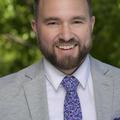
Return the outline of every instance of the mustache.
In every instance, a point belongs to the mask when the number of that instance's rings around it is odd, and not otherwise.
[[[61,38],[54,44],[57,46],[66,46],[75,45],[79,45],[78,39],[77,41],[75,38],[72,38],[68,40],[62,39]]]

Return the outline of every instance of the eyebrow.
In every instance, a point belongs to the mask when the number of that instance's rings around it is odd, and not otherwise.
[[[76,20],[80,20],[87,21],[87,18],[83,16],[76,16],[71,19]]]
[[[44,22],[53,21],[59,21],[60,19],[61,18],[53,17],[47,17],[49,18],[44,18],[43,20]],[[80,20],[87,21],[87,18],[83,16],[77,16],[70,18],[73,20]]]
[[[59,21],[60,19],[56,17],[47,17],[49,18],[44,18],[43,22],[44,20],[44,22],[53,21]]]

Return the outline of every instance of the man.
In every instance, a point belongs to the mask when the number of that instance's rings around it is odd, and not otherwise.
[[[91,57],[89,54],[92,44],[91,35],[94,27],[95,19],[92,15],[91,4],[91,0],[35,0],[35,20],[32,21],[32,28],[36,34],[40,50],[41,50],[44,56],[42,60],[38,63],[31,66],[23,70],[16,73],[0,79],[0,120],[120,120],[120,71],[119,69],[103,63]],[[65,89],[70,86],[71,87],[77,86],[76,91],[69,90]],[[74,81],[78,81],[72,84],[69,84]],[[67,86],[64,85],[68,82]]]

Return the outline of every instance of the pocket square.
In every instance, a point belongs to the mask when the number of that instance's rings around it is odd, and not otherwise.
[[[119,118],[114,118],[114,120],[120,120],[120,116]]]

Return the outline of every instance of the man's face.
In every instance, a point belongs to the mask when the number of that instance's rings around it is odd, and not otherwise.
[[[88,53],[91,47],[91,36],[94,24],[94,17],[90,17],[89,12],[88,3],[87,5],[87,0],[41,0],[40,2],[38,16],[36,20],[32,22],[32,25],[33,29],[36,33],[40,49],[43,54],[54,66],[63,71],[73,69],[80,65],[85,57]]]

